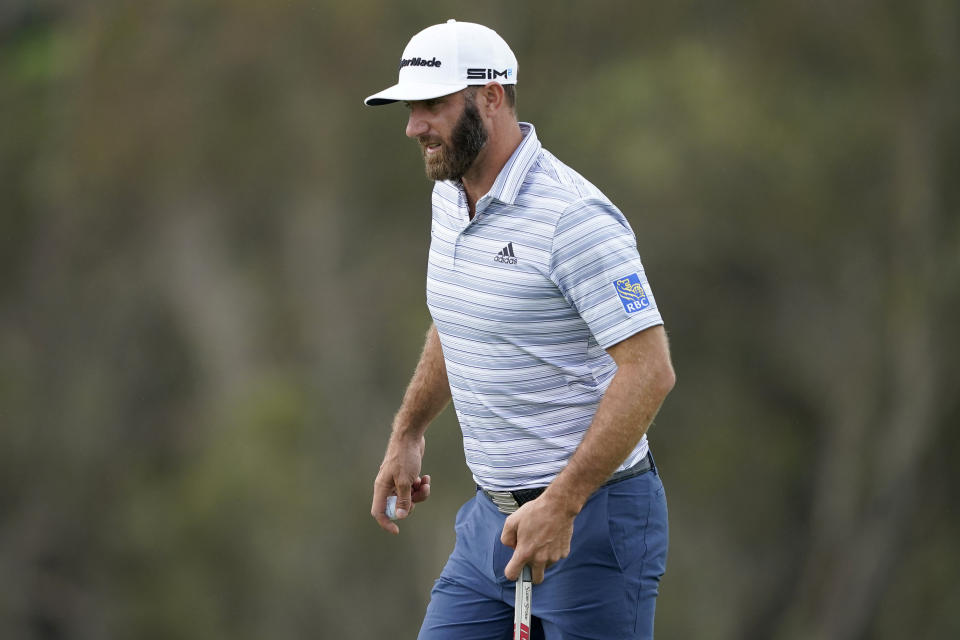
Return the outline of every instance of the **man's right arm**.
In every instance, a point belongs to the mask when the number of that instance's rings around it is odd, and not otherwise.
[[[375,481],[371,514],[383,529],[394,534],[399,533],[399,527],[385,516],[387,496],[397,495],[397,517],[402,520],[411,512],[414,503],[426,500],[430,491],[430,475],[420,476],[422,458],[425,446],[425,432],[430,423],[450,401],[451,394],[441,346],[436,327],[431,324],[418,365],[405,393],[401,406],[394,419],[386,452]]]

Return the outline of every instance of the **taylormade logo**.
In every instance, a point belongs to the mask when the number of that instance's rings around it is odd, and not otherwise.
[[[443,63],[434,57],[429,60],[418,57],[407,59],[402,59],[399,68],[402,69],[408,66],[417,66],[440,67]]]

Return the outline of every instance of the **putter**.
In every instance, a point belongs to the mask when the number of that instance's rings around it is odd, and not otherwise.
[[[530,640],[530,635],[532,596],[532,573],[530,567],[526,565],[522,568],[521,574],[516,582],[515,593],[515,612],[513,640]]]

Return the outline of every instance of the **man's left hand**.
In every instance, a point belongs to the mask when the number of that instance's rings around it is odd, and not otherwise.
[[[551,500],[545,495],[523,505],[506,519],[501,535],[501,543],[514,549],[514,553],[505,568],[505,575],[507,579],[515,581],[519,576],[524,565],[530,565],[534,584],[538,584],[543,581],[546,568],[569,555],[575,516]]]

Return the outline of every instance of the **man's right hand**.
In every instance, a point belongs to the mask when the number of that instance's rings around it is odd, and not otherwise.
[[[425,438],[421,436],[407,439],[395,435],[391,438],[378,474],[375,480],[371,513],[381,528],[395,535],[399,533],[399,526],[387,517],[385,513],[387,498],[392,495],[397,495],[397,519],[402,520],[412,512],[414,503],[422,502],[430,496],[430,475],[420,476],[421,463],[425,445]]]

